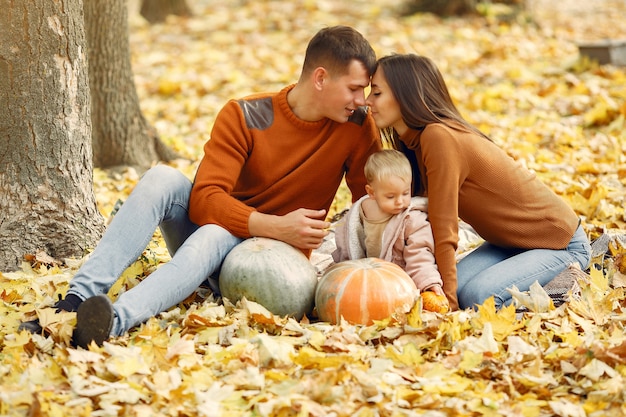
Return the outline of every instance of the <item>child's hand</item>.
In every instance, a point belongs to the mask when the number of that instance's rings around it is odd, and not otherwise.
[[[422,308],[427,311],[430,311],[444,314],[449,311],[449,303],[440,286],[436,286],[442,294],[438,294],[432,287],[425,291],[420,293],[422,300]]]
[[[438,295],[442,295],[441,296],[445,295],[441,286],[436,284],[425,289],[425,291],[431,291]]]

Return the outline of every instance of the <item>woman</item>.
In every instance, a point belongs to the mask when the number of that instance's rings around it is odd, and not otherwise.
[[[428,210],[435,243],[435,256],[444,284],[444,290],[452,309],[473,307],[494,295],[496,307],[510,304],[513,298],[507,289],[515,286],[522,291],[527,291],[536,280],[543,286],[569,265],[577,262],[584,270],[589,264],[591,251],[590,244],[575,212],[532,173],[510,157],[484,134],[464,120],[452,101],[441,73],[430,59],[412,54],[387,56],[379,59],[366,104],[370,106],[376,124],[395,147],[405,153],[412,163],[414,175],[414,195],[428,196]],[[470,224],[486,242],[456,264],[459,218]]]

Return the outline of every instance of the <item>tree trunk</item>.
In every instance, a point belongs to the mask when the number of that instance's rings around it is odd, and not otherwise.
[[[24,256],[42,250],[55,258],[82,257],[86,249],[94,247],[103,230],[103,219],[98,211],[92,185],[90,99],[87,72],[86,40],[84,30],[81,0],[32,0],[25,2],[0,0],[0,102],[3,107],[0,118],[0,251],[0,270],[13,270],[18,268]]]
[[[125,0],[84,0],[85,22],[88,42],[89,68],[89,81],[91,93],[91,101],[94,165],[103,168],[124,165],[133,166],[143,171],[159,160],[168,161],[178,156],[161,142],[156,132],[145,119],[141,111],[131,68],[127,6]]]
[[[439,16],[457,16],[476,13],[476,6],[477,0],[411,0],[404,4],[406,9],[404,14],[409,15],[416,13],[422,13],[426,12],[435,14]]]
[[[188,17],[193,15],[185,0],[143,0],[141,5],[140,14],[151,24],[162,22],[164,22],[168,15],[172,14],[172,15]]]
[[[478,5],[482,4],[499,3],[514,7],[512,8],[513,13],[523,10],[525,6],[525,0],[408,0],[404,5],[403,15],[411,15],[417,13],[431,13],[443,17],[469,15],[474,15],[478,14]]]

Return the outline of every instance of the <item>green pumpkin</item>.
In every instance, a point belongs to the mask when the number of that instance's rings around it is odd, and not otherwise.
[[[271,312],[279,316],[291,316],[298,320],[313,310],[315,297],[315,291],[318,279],[315,268],[301,251],[286,243],[274,239],[255,237],[244,241],[232,249],[223,262],[219,278],[219,285],[222,296],[234,303],[244,297],[249,300],[259,303]]]

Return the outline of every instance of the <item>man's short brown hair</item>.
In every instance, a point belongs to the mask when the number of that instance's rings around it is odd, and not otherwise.
[[[321,29],[310,41],[306,50],[302,73],[307,74],[318,67],[324,67],[332,77],[347,74],[350,63],[354,60],[361,62],[368,72],[368,76],[372,74],[376,66],[376,58],[374,50],[364,36],[350,26],[334,26]]]

